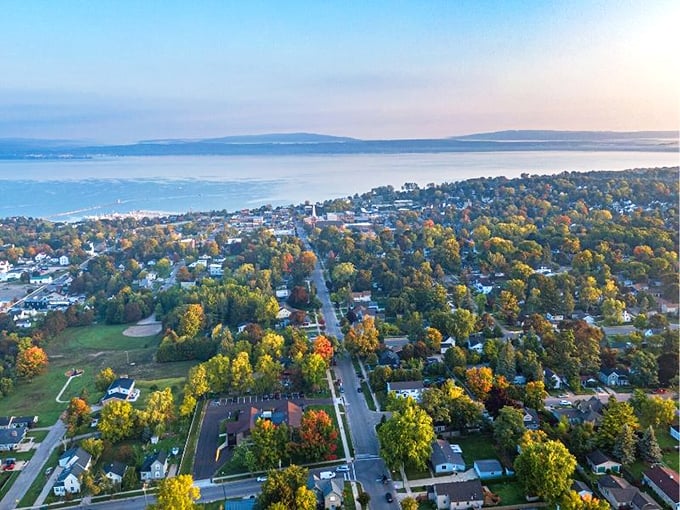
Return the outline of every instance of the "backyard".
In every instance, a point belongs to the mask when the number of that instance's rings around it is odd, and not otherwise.
[[[97,325],[67,329],[49,342],[45,349],[49,357],[49,366],[47,372],[29,381],[21,382],[13,393],[3,399],[3,413],[13,415],[39,415],[40,426],[51,426],[66,408],[71,397],[80,395],[83,388],[88,388],[90,402],[96,401],[101,395],[93,394],[95,376],[102,368],[111,367],[120,375],[126,374],[138,380],[138,386],[145,388],[155,384],[160,388],[170,381],[175,389],[179,387],[188,370],[195,362],[188,361],[159,364],[154,361],[154,355],[160,339],[158,335],[150,337],[127,337],[121,333],[127,328],[123,325],[109,326]],[[68,379],[66,373],[72,369],[83,370],[82,375],[73,378],[57,403],[55,399]],[[145,398],[144,391],[141,400]]]

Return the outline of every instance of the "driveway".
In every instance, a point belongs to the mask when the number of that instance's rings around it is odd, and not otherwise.
[[[13,509],[24,496],[36,478],[43,475],[43,468],[53,449],[59,445],[61,438],[65,435],[66,427],[62,421],[58,420],[50,429],[49,433],[46,437],[39,445],[30,461],[22,470],[12,486],[0,503],[0,508],[5,509]]]

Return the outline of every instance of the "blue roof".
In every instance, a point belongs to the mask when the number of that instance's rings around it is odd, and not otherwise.
[[[224,506],[224,510],[251,510],[255,508],[255,504],[256,500],[254,497],[249,499],[235,500],[229,500],[225,501]]]

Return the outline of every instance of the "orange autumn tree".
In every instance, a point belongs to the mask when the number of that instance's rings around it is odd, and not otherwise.
[[[46,370],[48,363],[48,357],[44,350],[37,346],[33,346],[20,350],[16,359],[16,368],[18,376],[30,379],[42,373]]]
[[[468,386],[478,399],[484,401],[488,396],[493,386],[494,379],[492,370],[488,367],[474,367],[466,370],[465,374],[466,378],[466,382]]]
[[[302,417],[300,427],[298,431],[299,441],[297,446],[301,455],[305,460],[309,461],[332,460],[337,458],[336,454],[338,433],[329,415],[323,410],[307,410]]]
[[[324,336],[320,335],[314,340],[313,345],[313,351],[321,356],[328,365],[333,357],[334,352],[333,347],[330,341]]]

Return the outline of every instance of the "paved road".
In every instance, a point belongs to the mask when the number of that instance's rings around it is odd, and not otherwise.
[[[58,446],[61,439],[65,435],[66,427],[62,421],[58,420],[56,424],[51,427],[46,437],[39,445],[29,463],[24,467],[12,486],[0,503],[0,507],[2,510],[15,508],[17,503],[21,500],[36,478],[43,475],[43,468],[49,456],[54,448]]]
[[[354,468],[357,480],[362,484],[363,489],[371,495],[370,508],[376,510],[385,510],[399,508],[395,491],[391,484],[384,485],[380,480],[384,474],[389,474],[383,461],[379,456],[379,443],[375,430],[375,425],[380,421],[382,414],[369,410],[364,397],[362,393],[358,393],[357,389],[360,385],[349,355],[345,355],[339,358],[335,368],[336,375],[342,379],[345,391],[343,395],[355,457]],[[322,312],[326,321],[326,332],[342,340],[343,336],[338,323],[324,280],[321,264],[317,261],[316,267],[312,274],[312,279],[317,287],[317,295],[322,305]],[[394,503],[387,503],[384,494],[389,491],[396,497]],[[298,233],[309,249],[307,238],[301,226],[298,226]]]

